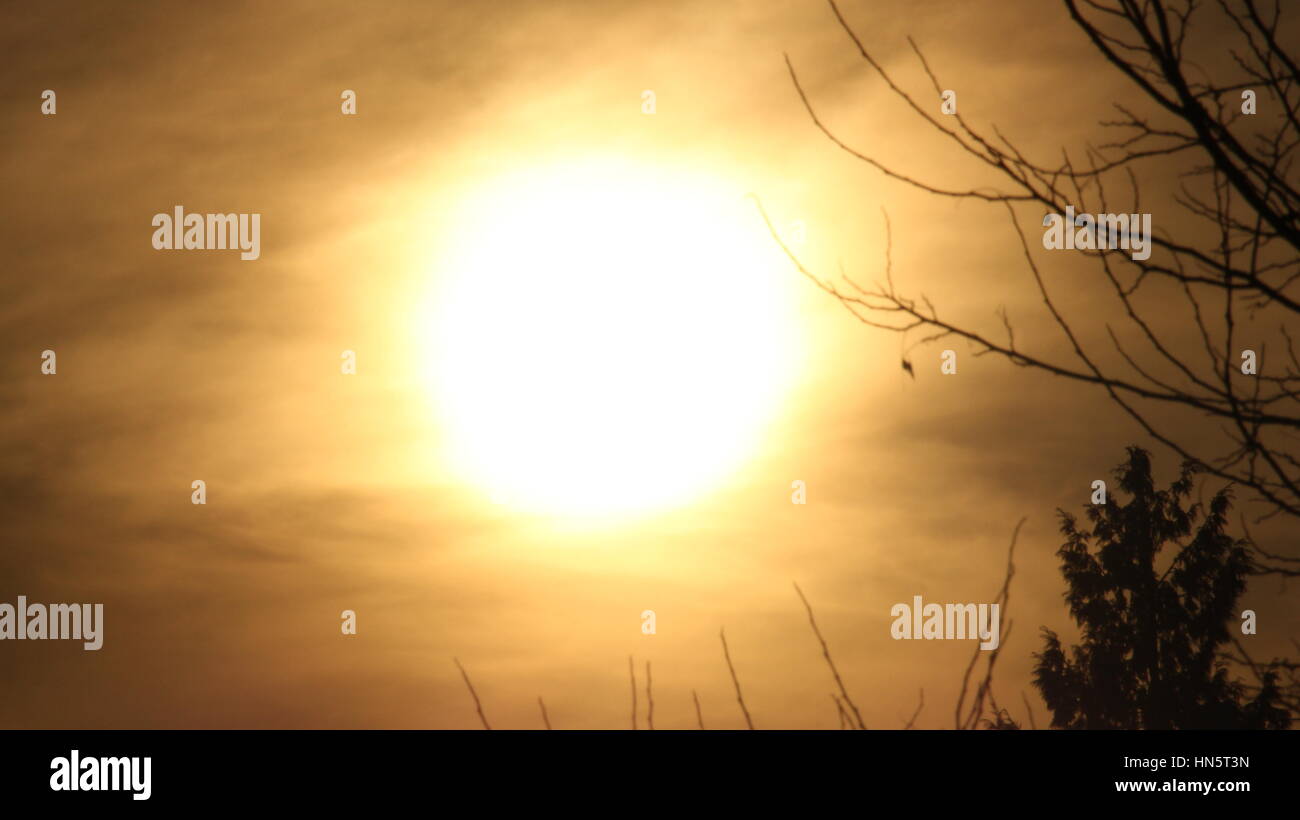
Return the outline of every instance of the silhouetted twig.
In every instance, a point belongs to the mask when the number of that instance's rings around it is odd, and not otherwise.
[[[978,638],[971,661],[964,675],[955,711],[956,729],[976,728],[983,713],[984,700],[987,696],[996,708],[996,701],[992,699],[991,684],[994,665],[1011,628],[1011,620],[1003,619],[999,622],[1006,625],[1001,630],[997,647],[991,650],[983,650],[979,644]],[[1008,553],[1007,569],[1003,585],[994,603],[999,606],[1004,616],[1009,598],[1009,587],[1014,574],[1013,554],[1020,530],[1027,519],[1023,517],[1014,528]],[[961,714],[970,680],[970,676],[982,653],[987,653],[988,664],[984,678],[978,687],[973,697],[970,711],[964,721]]]
[[[699,729],[703,730],[705,727],[702,717],[702,713],[698,697],[696,692],[693,688],[692,693]]]
[[[483,712],[480,701],[474,688],[464,668],[461,664],[458,659],[454,658],[453,660],[460,671],[465,682],[474,701],[478,715],[485,729],[490,730],[491,728]]]
[[[754,729],[752,721],[742,696],[739,682],[734,667],[730,658],[729,652],[725,636],[725,628],[720,633],[724,654],[736,691],[738,702],[746,721],[747,725],[750,730]]]
[[[807,611],[812,628],[822,647],[824,656],[832,672],[844,701],[851,708],[859,729],[865,730],[867,728],[862,720],[860,713],[848,694],[831,656],[827,645],[815,621],[812,608],[796,582],[794,586]]]
[[[552,729],[542,697],[539,696],[538,701],[545,727],[548,731]]]
[[[647,728],[653,731],[654,727],[653,722],[654,704],[652,692],[651,663],[648,660],[646,663],[646,680],[648,709],[647,720]]]
[[[842,730],[852,728],[852,720],[845,710],[838,697],[833,693],[829,693],[831,698],[836,707],[839,720],[839,728]]]
[[[904,727],[905,730],[914,728],[916,719],[918,718],[924,706],[924,691],[922,687],[920,690],[920,695],[918,707],[910,719]]]

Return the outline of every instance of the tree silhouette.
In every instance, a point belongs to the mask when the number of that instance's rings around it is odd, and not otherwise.
[[[942,135],[954,149],[938,163],[947,172],[962,158],[997,178],[1000,187],[924,179],[844,140],[823,123],[787,55],[786,63],[795,90],[813,124],[838,148],[886,176],[943,199],[971,200],[1004,210],[1010,223],[1009,240],[1020,244],[1029,276],[1025,282],[1060,332],[1060,349],[1018,341],[1005,309],[988,328],[958,323],[924,295],[908,295],[895,286],[887,243],[883,281],[867,287],[845,275],[842,282],[809,271],[768,220],[768,228],[799,271],[866,325],[914,338],[903,354],[903,367],[915,376],[907,351],[942,340],[965,340],[979,356],[992,354],[1016,366],[1085,384],[1104,392],[1141,430],[1202,472],[1244,489],[1263,509],[1257,520],[1277,516],[1300,523],[1300,357],[1290,331],[1300,320],[1300,61],[1296,22],[1284,20],[1282,3],[1253,0],[1062,0],[1064,12],[1109,68],[1129,82],[1134,100],[1114,103],[1115,116],[1099,123],[1102,139],[1046,158],[1033,158],[993,125],[976,126],[960,112],[940,113],[943,84],[916,43],[908,40],[930,85],[918,91],[906,90],[857,34],[833,0],[828,8],[865,64],[925,128]],[[1070,315],[1036,263],[1024,225],[1037,226],[1044,213],[1142,213],[1142,187],[1176,185],[1181,219],[1162,219],[1152,232],[1150,258],[1138,260],[1122,249],[1078,250],[1096,265],[1097,276],[1069,281],[1118,312],[1120,325],[1102,324],[1093,315]],[[1256,676],[1252,691],[1271,689],[1282,674],[1283,703],[1300,712],[1300,661],[1260,665],[1239,646],[1230,659]],[[1248,574],[1300,577],[1300,553],[1293,538],[1268,549],[1247,534],[1253,555]],[[1258,354],[1259,373],[1247,375],[1241,365],[1246,347]],[[1186,163],[1174,181],[1168,174],[1171,162]]]
[[[1203,510],[1200,502],[1184,507],[1192,490],[1195,465],[1185,462],[1177,480],[1166,490],[1155,489],[1148,452],[1130,446],[1127,461],[1115,470],[1120,488],[1131,497],[1125,505],[1113,498],[1086,508],[1092,531],[1081,529],[1073,515],[1059,510],[1065,542],[1058,553],[1069,589],[1065,596],[1072,616],[1081,629],[1082,642],[1067,654],[1055,632],[1044,628],[1045,650],[1036,654],[1035,683],[1052,714],[1052,727],[1086,729],[1287,728],[1291,718],[1281,703],[1273,669],[1263,671],[1261,685],[1252,690],[1230,679],[1221,653],[1237,623],[1237,604],[1253,562],[1246,541],[1232,538],[1225,530],[1231,499],[1230,488],[1221,489]]]
[[[1295,54],[1295,25],[1284,26],[1280,7],[1262,10],[1256,0],[1222,0],[1207,7],[1192,0],[1063,0],[1069,19],[1136,91],[1136,103],[1114,103],[1118,118],[1099,123],[1106,140],[1045,161],[1030,158],[994,126],[978,129],[958,111],[946,116],[937,111],[943,85],[916,43],[908,40],[933,88],[917,93],[904,89],[859,38],[833,0],[828,7],[865,63],[926,128],[941,134],[955,147],[944,168],[963,156],[1005,183],[1006,188],[942,184],[921,179],[848,144],[821,121],[787,55],[786,62],[795,89],[814,125],[842,151],[893,179],[942,198],[973,200],[1005,209],[1012,227],[1007,239],[1021,244],[1030,275],[1025,284],[1040,298],[1069,349],[1065,358],[1018,343],[1006,312],[991,329],[956,325],[926,297],[910,298],[895,286],[886,254],[886,281],[871,289],[845,276],[843,285],[807,270],[773,230],[773,235],[802,273],[869,326],[903,334],[924,333],[913,345],[963,338],[981,355],[993,354],[1015,365],[1099,387],[1152,437],[1209,473],[1247,489],[1274,514],[1300,517],[1300,461],[1294,447],[1300,427],[1300,358],[1287,327],[1300,319],[1300,217],[1300,54]],[[1073,206],[1077,213],[1142,212],[1143,167],[1159,175],[1174,158],[1188,162],[1176,181],[1183,220],[1155,226],[1150,259],[1136,259],[1123,249],[1078,250],[1096,263],[1099,275],[1077,285],[1113,300],[1128,327],[1105,328],[1114,351],[1092,350],[1081,331],[1091,317],[1064,314],[1032,256],[1023,225]],[[1241,349],[1255,345],[1261,364],[1268,341],[1278,353],[1256,376],[1243,381]],[[1300,556],[1260,553],[1274,562],[1260,568],[1280,575],[1300,576]],[[1140,296],[1172,282],[1183,303],[1158,295],[1145,304]],[[1209,422],[1187,430],[1171,422],[1167,410]],[[1173,333],[1157,319],[1181,309],[1185,320]],[[1195,22],[1222,36],[1188,38]],[[1221,81],[1206,78],[1204,65],[1233,75]],[[1242,93],[1249,92],[1258,113],[1245,114]],[[1171,184],[1166,172],[1145,182]]]

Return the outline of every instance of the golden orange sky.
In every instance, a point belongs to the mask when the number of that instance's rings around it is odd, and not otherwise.
[[[833,684],[792,583],[803,588],[868,727],[901,728],[926,690],[919,728],[948,728],[970,643],[892,640],[890,608],[899,601],[993,601],[1013,526],[1023,516],[1008,617],[1016,624],[998,662],[998,696],[1023,720],[1022,691],[1047,725],[1029,677],[1040,625],[1072,636],[1058,566],[1057,507],[1077,512],[1139,434],[1102,394],[960,351],[959,377],[940,378],[936,348],[916,352],[917,378],[901,370],[899,338],[861,325],[791,267],[746,195],[755,193],[782,231],[803,224],[800,259],[823,275],[882,278],[888,209],[894,278],[957,316],[998,330],[1004,304],[1023,337],[1058,346],[1002,210],[926,196],[855,161],[815,130],[788,79],[784,51],[828,124],[850,139],[933,179],[973,178],[865,67],[824,3],[722,1],[639,4],[246,3],[201,7],[140,3],[99,9],[36,3],[7,12],[3,98],[6,298],[0,309],[0,495],[2,599],[104,602],[104,649],[87,653],[62,642],[5,643],[0,724],[9,727],[477,728],[479,722],[452,657],[466,665],[494,728],[538,728],[540,695],[556,728],[625,728],[629,720],[627,657],[653,662],[656,728],[693,728],[692,689],[710,728],[744,727],[717,637],[722,627],[758,728],[837,728]],[[960,91],[964,114],[1041,151],[1086,140],[1126,89],[1053,3],[846,2],[845,15],[893,71],[924,84],[907,36]],[[149,219],[180,204],[189,211],[261,213],[261,258],[244,262],[232,251],[155,251]],[[1300,630],[1300,608],[1274,580],[1246,593],[1262,624],[1257,655],[1281,654]],[[558,383],[546,368],[568,355],[589,364]],[[1051,270],[1058,285],[1088,270],[1074,259]],[[40,91],[57,90],[58,115],[40,116]],[[1158,480],[1172,480],[1175,458],[1157,450]],[[58,376],[40,374],[42,350],[58,351]],[[357,635],[340,635],[340,611],[357,613]],[[357,115],[340,114],[342,90],[356,90]],[[511,471],[486,441],[529,463]],[[340,374],[340,352],[356,352],[356,376]],[[191,504],[193,480],[206,481],[207,504]],[[807,504],[791,504],[791,482],[806,482]],[[656,634],[641,633],[645,609],[656,612]]]

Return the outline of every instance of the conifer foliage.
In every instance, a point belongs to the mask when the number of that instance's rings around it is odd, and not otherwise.
[[[1071,616],[1080,627],[1081,643],[1066,650],[1055,632],[1044,628],[1045,650],[1036,654],[1035,683],[1052,714],[1052,727],[1083,729],[1178,729],[1197,728],[1284,729],[1290,724],[1290,713],[1281,706],[1271,672],[1253,695],[1231,677],[1221,652],[1240,622],[1237,607],[1253,565],[1249,544],[1227,533],[1227,517],[1232,499],[1230,486],[1219,490],[1206,506],[1190,502],[1196,468],[1187,462],[1168,489],[1157,490],[1152,478],[1150,453],[1138,447],[1129,447],[1127,460],[1115,470],[1119,489],[1130,498],[1124,504],[1116,497],[1086,508],[1091,529],[1081,528],[1074,515],[1058,510],[1065,542],[1058,552],[1068,589],[1065,596]]]

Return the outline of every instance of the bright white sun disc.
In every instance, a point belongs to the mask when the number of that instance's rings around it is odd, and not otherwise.
[[[486,186],[465,205],[452,248],[442,257],[429,330],[431,383],[449,459],[466,480],[516,507],[552,514],[605,514],[656,509],[687,501],[721,482],[752,454],[790,382],[797,346],[788,267],[782,266],[750,203],[734,189],[693,176],[604,159],[512,174]]]

